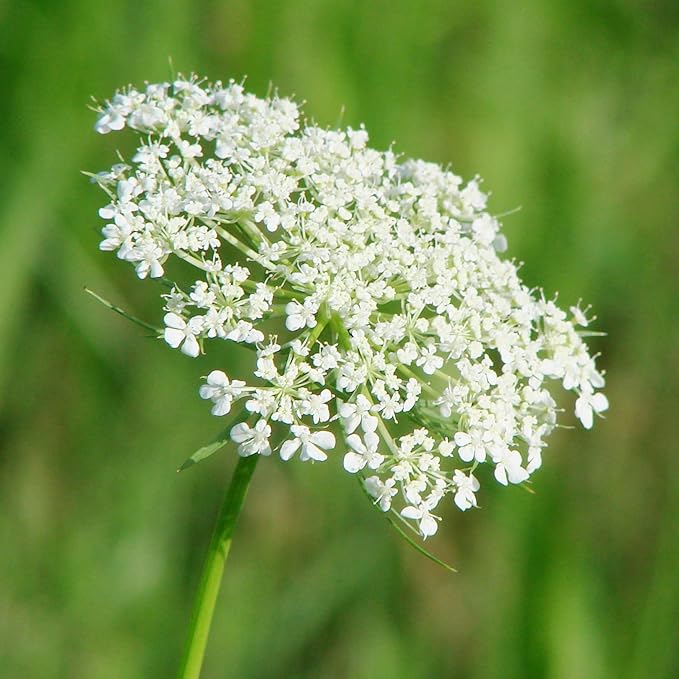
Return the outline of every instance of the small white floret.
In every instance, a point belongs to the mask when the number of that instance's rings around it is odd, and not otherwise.
[[[586,429],[591,429],[593,425],[593,419],[594,413],[599,414],[607,410],[609,406],[608,400],[605,395],[600,392],[596,393],[583,392],[576,401],[575,408],[576,415]]]
[[[289,460],[300,449],[300,460],[303,461],[311,460],[316,461],[325,461],[328,455],[323,451],[332,449],[335,445],[335,437],[331,432],[325,431],[321,431],[311,432],[308,427],[301,425],[291,425],[290,430],[293,438],[284,442],[280,450],[280,455],[283,460]]]
[[[402,517],[413,520],[418,522],[418,526],[420,534],[425,539],[435,534],[438,529],[438,522],[439,518],[431,514],[424,504],[417,507],[410,505],[405,507],[400,513]]]
[[[480,488],[480,484],[474,475],[470,473],[467,475],[459,470],[456,470],[453,477],[453,482],[456,487],[456,492],[454,498],[454,502],[463,512],[472,507],[476,507],[477,505],[475,494]]]
[[[239,444],[238,449],[239,456],[245,457],[256,454],[267,456],[271,454],[271,448],[269,443],[269,439],[271,435],[271,428],[264,419],[260,419],[252,429],[247,423],[239,423],[232,428],[230,434],[232,440]]]
[[[193,320],[188,323],[181,317],[174,313],[167,313],[164,318],[164,322],[166,326],[164,333],[164,339],[173,348],[181,348],[181,352],[191,357],[197,357],[200,353],[200,346],[196,337],[200,331],[199,323]]]

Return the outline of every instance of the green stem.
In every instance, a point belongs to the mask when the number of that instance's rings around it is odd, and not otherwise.
[[[219,514],[202,571],[200,583],[195,599],[185,651],[178,679],[195,679],[199,678],[213,614],[227,557],[231,544],[233,531],[242,507],[259,455],[254,455],[247,457],[240,456]]]
[[[435,398],[438,398],[439,393],[423,380],[425,379],[418,375],[412,370],[406,366],[401,364],[397,366],[397,369],[410,378],[415,378],[420,384],[423,390],[425,391]]]

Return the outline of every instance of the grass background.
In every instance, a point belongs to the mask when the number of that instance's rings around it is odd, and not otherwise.
[[[449,164],[460,174],[484,176],[496,213],[523,206],[504,222],[512,255],[524,261],[523,278],[572,305],[580,297],[592,303],[607,336],[592,343],[608,373],[610,413],[590,434],[579,429],[555,434],[533,497],[516,488],[482,493],[483,511],[449,514],[430,548],[459,566],[453,577],[408,549],[371,508],[337,461],[311,467],[270,461],[259,467],[237,535],[208,649],[205,678],[303,678],[638,679],[679,677],[679,396],[679,246],[677,186],[679,95],[679,13],[673,1],[577,0],[562,2],[423,1],[149,1],[101,3],[82,0],[0,2],[0,396],[0,676],[4,678],[160,679],[173,676],[180,656],[190,603],[217,506],[233,465],[233,454],[222,454],[178,477],[175,466],[220,428],[197,396],[198,378],[214,365],[190,361],[93,302],[81,290],[85,284],[144,318],[159,320],[156,292],[109,255],[97,251],[101,195],[79,172],[107,168],[120,141],[95,135],[88,97],[107,98],[120,84],[169,79],[172,69],[225,79],[247,75],[249,89],[263,96],[271,83],[305,101],[307,115],[326,124],[365,122],[375,146]]]

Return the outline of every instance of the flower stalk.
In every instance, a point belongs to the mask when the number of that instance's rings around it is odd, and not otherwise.
[[[258,454],[247,457],[239,457],[237,464],[218,517],[205,560],[190,622],[185,650],[179,673],[177,679],[199,679],[214,610],[219,591],[226,560],[230,550],[233,532],[242,508],[253,473],[259,459]]]

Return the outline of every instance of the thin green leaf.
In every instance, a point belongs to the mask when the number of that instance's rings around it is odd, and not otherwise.
[[[231,420],[228,426],[224,429],[208,444],[195,451],[176,471],[181,472],[211,456],[219,450],[230,441],[230,432],[235,422],[242,422],[247,411],[244,405]]]
[[[120,307],[113,304],[86,287],[83,288],[85,292],[90,295],[103,305],[127,319],[146,329],[151,331],[158,336],[162,334],[161,330],[133,316]]]
[[[229,442],[229,429],[227,428],[219,435],[218,439],[199,449],[190,456],[177,470],[177,472],[183,471],[209,457],[222,448],[225,444]]]
[[[385,514],[385,518],[403,539],[418,552],[436,564],[442,567],[450,572],[457,573],[456,569],[431,553],[404,531],[389,514]],[[366,490],[361,478],[358,477],[359,484],[363,492],[371,501],[374,507],[374,500]],[[395,515],[402,521],[404,520],[396,514]],[[405,524],[410,528],[409,524]]]
[[[391,516],[387,515],[386,518],[392,526],[406,542],[418,552],[433,562],[442,567],[450,572],[457,573],[457,569],[440,559],[426,549],[403,530],[401,526],[397,524]]]

